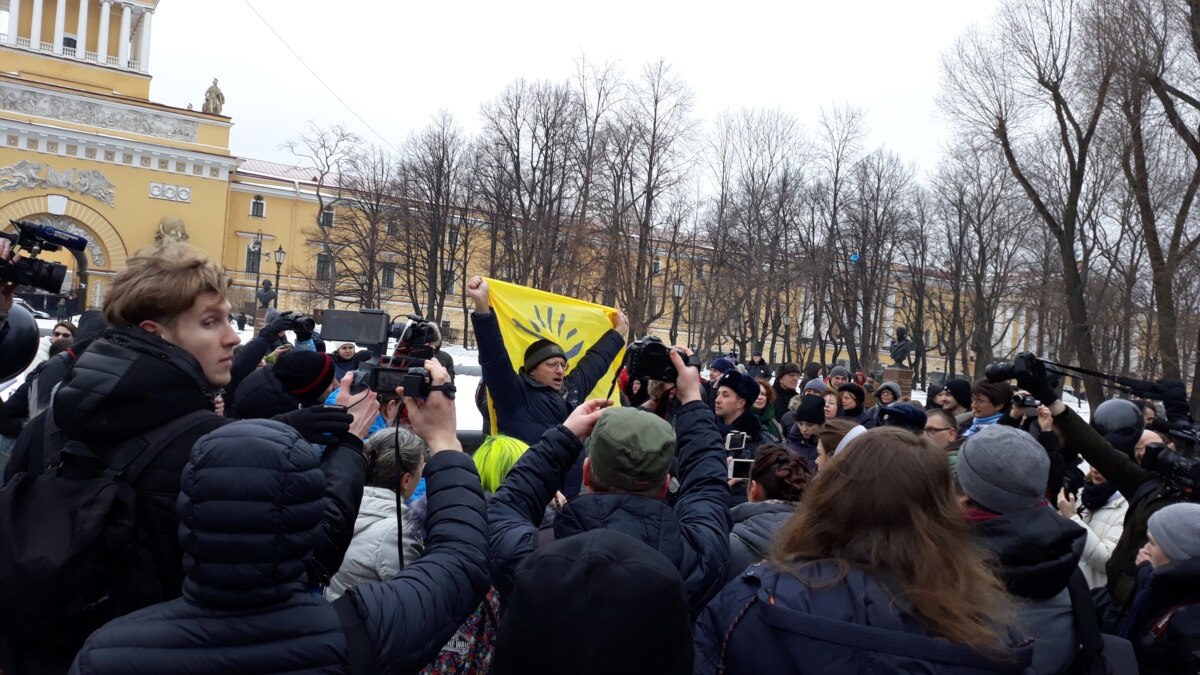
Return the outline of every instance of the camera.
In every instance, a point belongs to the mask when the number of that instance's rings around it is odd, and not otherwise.
[[[647,336],[634,342],[627,347],[627,357],[626,368],[631,379],[639,379],[646,378],[674,384],[678,375],[668,355],[672,349],[680,353],[686,366],[699,368],[700,364],[699,357],[693,354],[689,356],[681,350],[667,347],[659,337]]]
[[[1041,404],[1036,398],[1027,395],[1015,394],[1012,401],[1013,407],[1026,408],[1038,408]]]
[[[396,387],[403,387],[404,396],[420,399],[427,399],[433,390],[432,383],[432,378],[429,372],[422,367],[412,367],[403,369],[383,367],[377,367],[370,371],[368,378],[368,388],[377,393],[384,396],[391,395],[394,399]],[[451,389],[438,388],[445,391],[453,398]]]
[[[15,261],[0,260],[0,281],[37,288],[56,294],[60,293],[67,269],[66,265],[37,259],[42,251],[53,252],[65,247],[74,251],[82,251],[88,244],[87,239],[50,226],[13,220],[11,222],[18,230],[14,233],[0,233],[0,237],[6,238],[16,246],[29,252],[29,256],[19,258]]]
[[[293,331],[311,333],[315,332],[315,320],[309,316],[297,314],[291,315],[291,327]]]
[[[1183,455],[1162,443],[1150,443],[1146,447],[1141,463],[1141,467],[1165,477],[1168,488],[1181,495],[1188,501],[1196,501],[1195,491],[1197,483],[1200,479],[1200,459]]]

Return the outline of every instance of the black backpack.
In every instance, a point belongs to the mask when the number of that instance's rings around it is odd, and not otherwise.
[[[97,627],[112,618],[141,607],[126,579],[137,579],[139,565],[135,537],[136,492],[133,485],[144,469],[175,439],[185,431],[213,418],[213,412],[201,409],[124,442],[102,457],[81,441],[65,441],[47,411],[45,444],[28,471],[16,475],[0,489],[0,608],[0,626],[11,635],[45,636],[63,629]],[[44,471],[41,456],[50,459]]]

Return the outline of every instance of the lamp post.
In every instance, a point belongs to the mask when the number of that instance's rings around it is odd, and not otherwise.
[[[790,329],[791,318],[789,314],[785,313],[782,318],[782,322],[784,327],[784,359],[786,363],[792,361],[791,356]]]
[[[685,291],[685,285],[681,280],[677,279],[672,283],[672,293],[674,305],[674,309],[671,327],[669,335],[670,341],[672,345],[676,344],[678,335],[678,326],[680,318],[680,303]]]
[[[693,328],[700,320],[700,303],[699,299],[693,297],[689,303],[690,309],[689,314],[688,337],[688,347],[699,353],[699,346],[694,344]]]
[[[273,304],[274,307],[278,308],[278,299],[280,291],[280,282],[281,268],[287,252],[280,246],[275,250],[274,255],[276,265],[275,282],[275,289],[276,295]]]

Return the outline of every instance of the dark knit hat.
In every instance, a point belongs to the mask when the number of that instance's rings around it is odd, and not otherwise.
[[[841,366],[835,366],[829,373],[830,378],[837,376],[845,377],[847,380],[851,379],[851,375],[849,371],[845,367]]]
[[[523,368],[527,372],[531,371],[543,362],[552,358],[562,358],[566,361],[566,354],[560,346],[548,339],[540,339],[529,346],[525,351]]]
[[[1148,532],[1154,536],[1156,543],[1174,564],[1200,557],[1200,504],[1190,503],[1177,503],[1165,507],[1153,514],[1148,521]]]
[[[971,404],[971,383],[963,379],[952,379],[945,382],[943,386],[943,390],[949,392],[962,408],[970,408]]]
[[[785,363],[780,368],[776,376],[781,377],[790,374],[802,374],[802,371],[799,365],[795,363]]]
[[[806,367],[804,371],[803,378],[805,381],[819,378],[822,367],[821,364],[814,362],[810,362]]]
[[[853,382],[849,382],[838,387],[838,392],[848,392],[855,398],[859,407],[863,406],[865,399],[865,391],[863,387]]]
[[[936,399],[943,390],[943,386],[940,384],[929,384],[926,390],[926,401],[925,408],[927,409],[940,408],[941,406],[936,403]]]
[[[710,366],[710,370],[722,373],[725,373],[736,368],[736,363],[731,359],[727,357],[720,357],[713,361]]]
[[[1037,507],[1043,501],[1050,470],[1050,458],[1039,443],[1028,433],[1009,426],[989,425],[968,438],[960,450],[955,468],[959,484],[967,497],[985,509],[1003,515]]]
[[[656,415],[648,414],[636,408],[623,407],[607,409],[603,412],[585,446],[590,462],[590,470],[605,483],[619,489],[634,492],[643,491],[662,484],[676,449],[676,435],[670,424]]]
[[[571,672],[581,675],[621,673],[691,674],[693,670],[694,650],[687,598],[679,572],[664,555],[629,535],[608,529],[597,529],[560,539],[536,551],[517,567],[514,586],[497,631],[494,671],[497,675]]]
[[[321,398],[334,377],[334,368],[331,357],[324,353],[309,351],[290,350],[278,357],[272,371],[287,392],[303,402],[313,401]]]
[[[913,403],[899,402],[889,405],[880,407],[876,415],[876,427],[889,426],[903,428],[922,435],[928,418],[925,410]]]
[[[825,421],[824,408],[825,402],[823,396],[805,395],[796,411],[795,417],[797,422],[806,422],[814,424],[823,424]]]
[[[753,405],[761,392],[760,385],[753,377],[735,370],[732,370],[725,373],[717,382],[717,387],[727,387],[732,390],[735,394],[746,401],[749,406]]]

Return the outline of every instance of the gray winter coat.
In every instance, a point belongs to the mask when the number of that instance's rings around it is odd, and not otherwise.
[[[730,536],[731,557],[727,575],[729,580],[737,578],[749,566],[764,559],[770,550],[775,535],[796,511],[797,504],[776,500],[770,500],[763,502],[749,502],[737,505],[731,509],[734,524]]]

